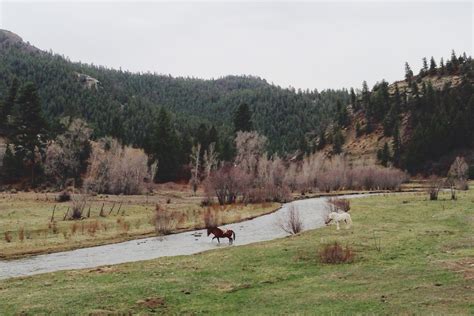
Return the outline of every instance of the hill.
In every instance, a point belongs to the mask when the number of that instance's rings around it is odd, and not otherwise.
[[[334,135],[341,134],[343,141],[340,149],[351,161],[378,161],[385,165],[389,164],[406,169],[413,173],[436,173],[445,174],[450,164],[458,154],[465,156],[470,163],[474,162],[474,127],[471,123],[474,119],[474,65],[472,59],[464,54],[458,57],[453,53],[451,57],[445,64],[442,59],[438,68],[432,58],[429,69],[426,62],[418,75],[414,76],[408,65],[406,79],[389,84],[383,80],[369,90],[365,83],[362,90],[357,93],[351,91],[351,101],[348,106],[339,109],[336,119],[324,135],[332,141],[332,145],[320,146],[327,155],[334,153],[336,140]]]
[[[17,35],[8,31],[0,30],[0,92],[4,97],[14,76],[21,82],[32,81],[37,86],[45,115],[51,122],[63,116],[83,117],[93,126],[95,136],[111,135],[119,138],[128,144],[143,147],[151,132],[159,108],[163,107],[173,114],[174,124],[181,133],[195,135],[199,125],[204,124],[209,128],[212,124],[218,129],[223,139],[231,136],[233,131],[232,116],[238,106],[244,103],[249,104],[253,114],[254,127],[269,138],[269,151],[274,152],[287,153],[298,149],[302,138],[308,138],[330,119],[338,102],[347,103],[350,97],[346,90],[308,91],[297,91],[283,88],[270,84],[266,80],[252,76],[230,76],[209,80],[190,78],[176,78],[171,76],[152,73],[134,73],[70,61],[67,57],[43,51],[25,42]]]

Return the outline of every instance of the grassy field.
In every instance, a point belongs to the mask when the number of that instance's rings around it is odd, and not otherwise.
[[[237,246],[190,256],[177,257],[85,270],[71,271],[0,281],[0,310],[5,314],[90,314],[94,315],[163,313],[168,314],[283,314],[470,314],[474,313],[474,242],[472,233],[474,229],[474,192],[460,193],[458,201],[450,201],[447,194],[441,194],[439,201],[428,201],[426,195],[413,193],[387,196],[377,196],[353,200],[351,213],[355,225],[349,230],[337,231],[331,226],[283,239],[246,246]],[[356,252],[355,262],[349,264],[331,265],[320,263],[318,253],[323,245],[336,241],[349,246]]]
[[[81,220],[64,220],[64,215],[73,202],[59,203],[55,200],[58,194],[48,193],[21,192],[16,194],[0,193],[0,259],[10,259],[35,254],[52,252],[116,242],[148,236],[155,234],[153,218],[156,204],[161,205],[166,211],[171,213],[173,218],[173,231],[180,231],[204,227],[203,214],[209,208],[199,206],[203,196],[194,196],[187,186],[174,185],[173,187],[158,187],[155,194],[148,196],[121,196],[105,195],[91,196],[86,204],[85,211],[91,210],[91,217]],[[211,207],[212,211],[218,213],[222,223],[230,223],[271,212],[279,207],[279,203],[264,203],[249,205],[235,205],[223,207],[217,206]],[[98,216],[102,207],[105,217]],[[55,216],[51,222],[52,212],[55,207]]]

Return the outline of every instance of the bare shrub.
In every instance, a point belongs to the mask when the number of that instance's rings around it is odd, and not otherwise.
[[[71,200],[71,193],[70,195],[69,191],[65,190],[61,192],[58,196],[56,200],[59,202],[66,202]]]
[[[90,236],[95,236],[96,232],[100,229],[100,225],[98,221],[96,219],[95,221],[89,222],[87,226],[87,231]]]
[[[261,135],[255,131],[249,132],[245,132],[239,131],[236,136],[235,141],[237,152],[235,163],[241,167],[245,172],[249,174],[254,175],[257,169],[258,163],[260,158],[264,155],[265,147],[267,142],[267,138],[265,136]]]
[[[204,189],[207,197],[211,201],[213,196],[216,196],[220,205],[236,203],[238,196],[242,196],[245,201],[251,182],[251,177],[238,167],[235,167],[231,165],[226,165],[221,168],[211,173],[210,177],[208,177],[204,183]]]
[[[464,158],[458,156],[454,161],[450,167],[447,178],[447,183],[451,190],[451,199],[454,200],[456,199],[456,189],[462,189],[466,190],[469,189],[467,181],[468,177],[468,170],[469,168]]]
[[[24,227],[21,227],[18,232],[18,238],[22,243],[24,240],[25,236],[25,232]]]
[[[49,143],[46,149],[44,165],[44,171],[46,176],[55,181],[58,186],[62,188],[68,179],[75,179],[79,181],[81,173],[85,171],[86,163],[90,153],[90,138],[92,131],[85,122],[79,119],[76,119],[70,122],[66,132],[60,135],[53,141]]]
[[[295,206],[291,203],[288,207],[288,212],[287,212],[285,217],[279,219],[278,223],[277,223],[280,228],[286,232],[290,234],[297,234],[302,231],[303,227],[303,223],[300,217],[299,218],[299,213]]]
[[[220,215],[217,208],[208,207],[203,213],[203,221],[206,228],[213,228],[219,226],[220,222]]]
[[[155,230],[158,235],[165,235],[171,233],[176,227],[177,222],[175,214],[169,211],[157,204],[155,208],[155,214],[153,220],[155,226]]]
[[[4,238],[7,243],[8,243],[12,242],[13,238],[11,232],[7,231],[5,232],[4,233]]]
[[[351,263],[354,261],[355,254],[348,245],[344,249],[337,241],[331,244],[324,245],[319,253],[319,256],[322,263],[332,264]]]
[[[84,185],[86,189],[90,190],[97,193],[124,194],[141,194],[145,188],[145,179],[152,179],[151,171],[147,164],[148,158],[142,149],[136,149],[126,146],[122,147],[116,139],[101,139],[98,143],[94,143],[92,153],[89,162],[90,162]]]
[[[73,220],[79,220],[84,218],[84,210],[86,205],[88,201],[88,196],[85,194],[74,194],[72,198],[71,212],[68,214],[68,218],[66,219]]]
[[[332,198],[328,199],[328,204],[330,208],[330,211],[337,212],[341,211],[345,212],[349,212],[351,208],[349,199],[339,198]]]
[[[442,183],[443,183],[441,179],[435,175],[432,175],[429,179],[427,185],[427,191],[429,195],[430,200],[437,200],[439,192],[442,187]]]

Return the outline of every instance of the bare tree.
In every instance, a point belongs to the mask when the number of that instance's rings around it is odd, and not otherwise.
[[[264,136],[259,134],[255,131],[249,132],[243,132],[239,131],[235,139],[236,146],[237,152],[235,163],[241,167],[244,171],[251,175],[255,175],[259,161],[265,152],[265,147],[268,139]]]
[[[432,175],[429,179],[428,182],[427,190],[430,198],[430,200],[437,200],[439,192],[442,187],[442,180],[438,177],[436,175]]]
[[[303,227],[303,224],[301,218],[299,217],[299,213],[295,206],[291,203],[288,207],[288,211],[285,216],[285,217],[280,218],[277,223],[277,224],[281,229],[290,234],[296,234],[302,231]]]
[[[200,182],[200,171],[199,173],[200,167],[201,145],[199,142],[197,145],[192,147],[192,151],[190,156],[191,160],[192,168],[192,172],[190,182],[191,185],[193,190],[193,194],[195,195],[199,184]]]
[[[451,198],[456,200],[456,196],[455,192],[456,188],[462,190],[468,190],[468,184],[467,180],[468,176],[468,165],[463,157],[458,156],[454,161],[450,167],[448,174],[447,181],[451,189]]]
[[[84,184],[84,187],[88,190],[99,193],[124,194],[141,194],[145,187],[145,179],[152,178],[148,164],[148,158],[144,151],[126,146],[122,147],[116,139],[104,138],[93,144],[93,148],[89,162],[89,166]]]
[[[218,165],[218,158],[217,153],[215,150],[215,145],[216,145],[213,141],[209,146],[207,151],[205,151],[203,160],[204,158],[205,174],[206,178],[210,176],[212,170],[214,170]]]
[[[211,173],[211,175],[205,180],[204,185],[205,192],[209,200],[214,196],[217,197],[219,204],[223,205],[226,204],[231,204],[237,201],[237,197],[240,196],[245,200],[250,186],[252,178],[248,174],[238,167],[230,165],[225,165],[221,168]]]
[[[45,174],[56,182],[62,189],[69,178],[79,180],[82,172],[86,170],[87,159],[89,158],[91,147],[90,142],[90,138],[92,131],[85,122],[79,119],[75,119],[70,123],[66,132],[58,136],[55,141],[50,142],[47,147],[46,152],[44,166]]]

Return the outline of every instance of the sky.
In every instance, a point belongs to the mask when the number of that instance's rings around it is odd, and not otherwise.
[[[442,57],[449,57],[452,49],[472,55],[473,47],[473,2],[433,2],[429,1],[413,2],[404,1],[392,2],[373,1],[369,2],[280,2],[265,1],[255,2],[156,2],[96,2],[92,1],[34,2],[0,0],[0,28],[12,31],[40,49],[52,51],[68,57],[73,61],[79,61],[137,72],[146,72],[203,78],[216,78],[228,75],[255,75],[277,85],[305,89],[316,89],[360,87],[364,79],[371,86],[382,79],[390,82],[403,78],[405,60],[417,71],[420,67],[422,58],[434,56],[437,62]]]

